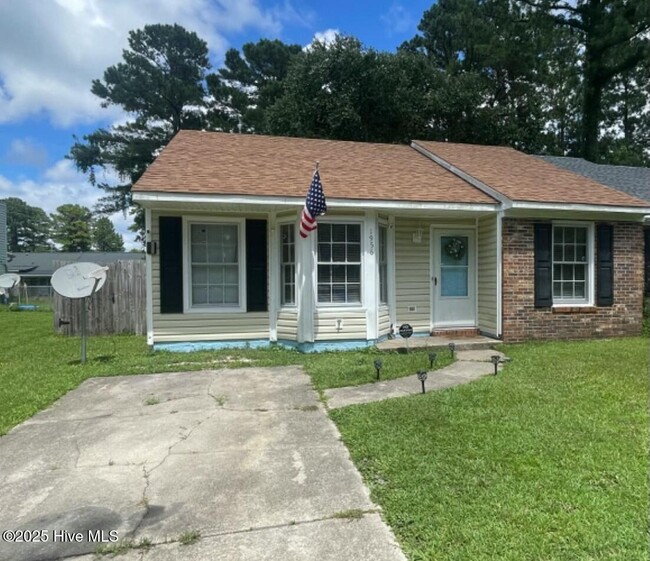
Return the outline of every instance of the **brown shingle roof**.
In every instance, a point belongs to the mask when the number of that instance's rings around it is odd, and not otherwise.
[[[530,156],[508,147],[486,146],[423,141],[414,142],[449,163],[503,194],[511,200],[547,203],[565,203],[639,207],[648,206],[647,202],[600,184],[580,175],[559,168],[534,156]]]
[[[409,147],[396,145],[192,131],[180,131],[149,167],[132,189],[137,192],[161,192],[298,197],[304,197],[308,189],[316,160],[320,160],[320,170],[325,193],[328,198],[466,203],[496,203],[492,198]]]

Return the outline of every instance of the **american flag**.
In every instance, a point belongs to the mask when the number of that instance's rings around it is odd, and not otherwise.
[[[327,209],[326,202],[318,170],[316,170],[313,177],[306,199],[305,205],[302,212],[300,227],[300,236],[305,239],[311,231],[315,230],[317,226],[316,219],[319,215],[324,215]]]

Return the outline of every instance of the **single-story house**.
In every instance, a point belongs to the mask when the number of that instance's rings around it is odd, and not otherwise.
[[[52,290],[50,282],[52,276],[57,267],[56,262],[72,263],[77,262],[92,262],[102,266],[109,265],[118,261],[129,260],[145,260],[144,252],[90,252],[13,252],[8,254],[7,272],[19,274],[22,282],[29,286],[31,296],[50,296]]]
[[[554,156],[538,156],[541,158],[557,166],[592,179],[600,183],[627,193],[650,203],[650,168],[638,166],[628,166],[597,164],[581,158]],[[645,295],[650,297],[650,227],[647,220],[644,230],[645,248]]]
[[[409,146],[192,131],[179,131],[133,187],[133,199],[145,208],[148,249],[148,343],[156,348],[184,349],[277,342],[310,350],[368,345],[392,335],[400,324],[409,323],[417,334],[484,334],[507,341],[552,338],[581,338],[640,334],[642,326],[643,257],[643,220],[650,212],[649,203],[510,148],[418,141]],[[318,219],[318,229],[303,240],[296,230],[317,161],[329,211]]]

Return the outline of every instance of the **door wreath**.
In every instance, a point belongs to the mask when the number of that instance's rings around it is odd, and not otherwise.
[[[456,260],[460,260],[464,257],[466,249],[465,244],[462,239],[454,236],[445,246],[445,250],[447,254],[451,257]]]

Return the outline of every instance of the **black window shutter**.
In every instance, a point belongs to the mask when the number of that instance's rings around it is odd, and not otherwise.
[[[166,217],[159,217],[160,276],[160,313],[183,313],[183,277],[182,254],[182,217]]]
[[[596,252],[597,256],[596,263],[596,302],[597,306],[613,306],[613,229],[612,225],[606,224],[598,224],[596,230]]]
[[[548,223],[539,223],[534,225],[534,303],[535,307],[552,307],[552,260],[551,256],[552,248],[552,224]]]
[[[267,220],[246,220],[246,274],[247,312],[267,311],[268,307],[268,297],[267,252]]]

